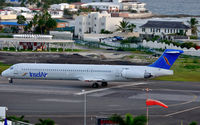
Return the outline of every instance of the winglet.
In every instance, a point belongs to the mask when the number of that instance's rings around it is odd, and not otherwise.
[[[166,49],[162,55],[157,61],[150,65],[149,65],[150,67],[161,68],[166,69],[170,69],[171,67],[182,52],[183,53],[185,52],[181,50],[171,49]]]

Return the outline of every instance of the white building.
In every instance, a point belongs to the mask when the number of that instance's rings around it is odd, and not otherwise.
[[[4,2],[9,3],[16,4],[20,4],[20,1],[18,0],[7,0]]]
[[[128,11],[132,10],[139,13],[141,12],[145,12],[147,9],[145,7],[146,3],[136,2],[123,2],[125,3],[120,3],[122,4],[120,9],[124,11]]]
[[[178,33],[185,34],[188,36],[192,35],[191,34],[191,28],[183,23],[183,22],[167,21],[148,21],[148,22],[140,27],[140,34],[149,35],[153,34],[156,35],[165,35],[174,34]]]
[[[59,4],[54,4],[50,6],[50,9],[53,10],[61,10],[68,9],[69,8],[69,4],[67,3],[63,3]]]
[[[63,18],[64,12],[61,10],[48,10],[48,11],[52,18]]]
[[[87,3],[81,6],[92,6],[94,8],[99,8],[101,10],[106,10],[107,12],[108,8],[109,8],[108,5],[112,5],[116,7],[117,7],[118,12],[119,10],[124,11],[131,11],[131,10],[136,12],[138,13],[147,11],[147,9],[145,7],[146,3],[142,3],[135,0],[91,0],[93,1],[87,0],[82,0],[83,4],[84,2]],[[106,9],[107,7],[107,10]]]
[[[104,31],[105,30],[111,31],[112,32],[116,30],[116,25],[119,25],[123,18],[119,17],[111,17],[111,14],[109,14],[105,11],[101,12],[103,13],[95,12],[93,12],[87,15],[83,15],[79,16],[75,19],[75,35],[79,35],[78,36],[85,34],[83,33],[92,33],[99,34],[103,28]]]
[[[33,12],[29,9],[25,7],[8,7],[4,8],[6,10],[10,10],[15,12],[16,13],[21,13],[24,12],[29,13]]]
[[[94,9],[98,9],[102,11],[115,12],[119,12],[119,10],[120,6],[118,4],[110,2],[93,2],[91,3],[83,4],[82,7],[89,7],[90,6]]]

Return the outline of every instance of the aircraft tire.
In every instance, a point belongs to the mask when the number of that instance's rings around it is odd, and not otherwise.
[[[99,86],[99,84],[97,83],[93,83],[92,86],[92,88],[98,88]]]
[[[101,86],[104,87],[105,87],[109,84],[106,82],[102,82]]]
[[[11,78],[9,78],[9,83],[13,83],[13,79]]]

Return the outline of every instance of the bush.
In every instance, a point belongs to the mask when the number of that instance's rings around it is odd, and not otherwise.
[[[131,43],[136,43],[136,44],[141,42],[141,39],[137,37],[129,37],[126,39],[121,41],[122,44]]]
[[[193,63],[198,63],[199,61],[196,57],[193,61]]]
[[[101,34],[112,34],[112,32],[107,30],[101,29],[100,35]]]
[[[196,36],[190,36],[190,39],[198,39],[198,37]]]
[[[184,68],[189,69],[196,69],[200,68],[200,66],[198,65],[185,65]]]

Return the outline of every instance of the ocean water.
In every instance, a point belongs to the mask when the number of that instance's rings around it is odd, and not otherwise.
[[[200,15],[200,0],[139,0],[137,1],[143,2],[147,4],[146,7],[149,10],[155,14],[170,15],[182,14],[195,15]]]

